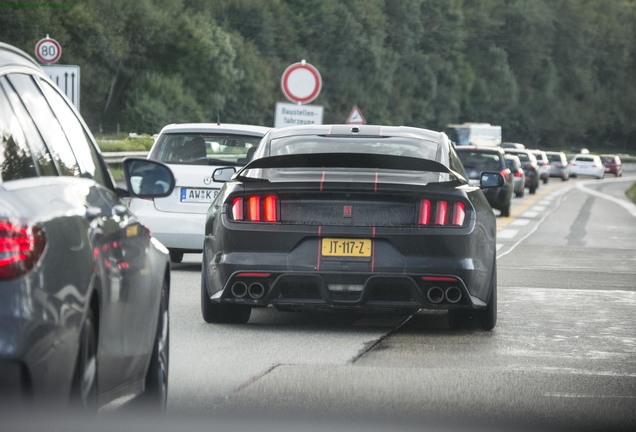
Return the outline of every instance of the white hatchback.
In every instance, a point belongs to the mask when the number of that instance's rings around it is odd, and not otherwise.
[[[603,179],[605,172],[605,168],[599,156],[590,154],[580,154],[574,156],[571,160],[569,166],[571,177],[584,176],[590,176],[599,179]]]
[[[176,185],[172,194],[168,197],[149,200],[135,198],[130,201],[130,208],[151,231],[170,251],[171,262],[181,262],[185,253],[197,253],[202,252],[206,212],[223,184],[212,181],[212,174],[215,169],[222,167],[241,167],[248,162],[261,139],[270,129],[269,127],[235,124],[193,123],[191,124],[171,124],[163,128],[150,151],[148,158],[163,162],[171,167],[176,179]]]

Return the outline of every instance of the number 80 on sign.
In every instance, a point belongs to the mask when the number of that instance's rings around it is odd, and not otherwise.
[[[47,38],[42,39],[36,44],[35,51],[36,57],[43,63],[48,63],[46,64],[54,63],[58,61],[61,55],[62,50],[60,44],[54,39],[49,38],[47,34]]]

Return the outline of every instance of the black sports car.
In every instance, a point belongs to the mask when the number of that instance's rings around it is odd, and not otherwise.
[[[208,210],[203,254],[201,300],[203,319],[211,323],[244,323],[249,320],[251,308],[272,305],[280,310],[342,310],[410,313],[420,310],[448,310],[451,328],[476,327],[490,331],[496,324],[496,223],[494,215],[480,188],[501,186],[505,181],[499,172],[483,172],[478,186],[470,186],[461,163],[446,134],[417,128],[362,125],[311,125],[276,129],[269,132],[260,143],[251,162],[228,179],[235,169],[222,168],[213,173],[216,181],[228,180]]]

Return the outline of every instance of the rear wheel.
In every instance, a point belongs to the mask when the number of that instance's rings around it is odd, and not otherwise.
[[[155,410],[165,411],[167,399],[168,385],[169,357],[169,299],[168,282],[164,280],[162,287],[159,313],[156,332],[154,342],[153,350],[145,380],[145,392],[140,396],[139,401],[144,408],[149,408]]]
[[[181,263],[183,260],[184,254],[182,251],[175,249],[170,249],[169,252],[170,257],[170,261],[173,263]]]
[[[536,188],[537,190],[536,186],[530,186],[529,189],[529,193],[531,194],[535,194],[536,192]]]
[[[495,326],[497,321],[497,289],[496,262],[491,277],[491,289],[490,298],[485,309],[475,310],[468,310],[464,309],[450,310],[448,314],[449,326],[453,329],[472,329],[476,328],[481,330],[488,331],[492,330]]]
[[[501,213],[499,214],[503,217],[508,217],[510,216],[510,212],[511,206],[509,203],[508,205],[500,210]]]
[[[98,403],[97,360],[97,334],[95,318],[93,311],[89,309],[80,333],[79,348],[71,390],[71,406],[76,409],[87,414],[97,414]]]
[[[229,304],[213,303],[210,299],[205,284],[205,272],[202,272],[201,293],[201,308],[203,320],[209,323],[243,324],[248,323],[251,313],[251,307],[242,305]]]

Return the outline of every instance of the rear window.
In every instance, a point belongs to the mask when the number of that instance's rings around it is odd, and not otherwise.
[[[468,170],[474,170],[483,172],[486,171],[500,171],[502,167],[501,162],[501,155],[496,153],[476,151],[462,151],[458,150],[458,154],[464,166]]]
[[[562,162],[563,160],[563,159],[562,155],[556,154],[549,154],[548,156],[548,160],[551,162]]]
[[[578,162],[594,162],[594,158],[590,157],[583,156],[579,157],[575,157],[575,159],[574,160]]]
[[[205,134],[193,133],[191,134],[165,134],[160,136],[150,155],[150,158],[169,164],[202,165],[244,165],[249,161],[261,138],[257,136],[230,134]]]
[[[437,142],[399,137],[370,137],[332,136],[328,137],[309,135],[272,139],[269,144],[269,156],[315,153],[358,153],[403,156],[434,160],[448,164],[448,161],[439,161],[442,153]]]

